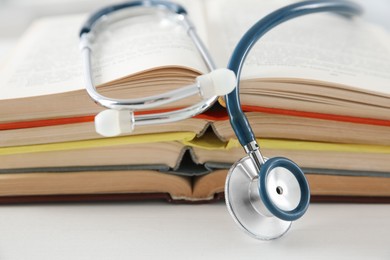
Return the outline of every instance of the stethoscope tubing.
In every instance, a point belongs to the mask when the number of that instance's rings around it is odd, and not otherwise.
[[[241,145],[245,147],[249,144],[256,141],[255,136],[247,118],[241,108],[239,93],[239,82],[243,65],[248,54],[257,41],[266,33],[273,28],[282,23],[297,17],[310,14],[324,12],[334,12],[348,17],[360,14],[362,10],[357,4],[346,1],[333,1],[323,0],[321,1],[305,1],[290,5],[280,9],[266,16],[251,27],[244,35],[238,43],[232,54],[227,67],[235,73],[237,78],[237,84],[235,89],[229,94],[225,96],[226,105],[232,127]]]

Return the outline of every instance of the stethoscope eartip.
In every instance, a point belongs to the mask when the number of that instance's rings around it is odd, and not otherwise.
[[[236,85],[236,77],[233,71],[225,68],[221,68],[211,71],[210,73],[199,76],[197,79],[201,94],[204,99],[210,98],[214,96],[223,96],[228,94],[233,91]]]
[[[103,136],[107,137],[111,137],[126,133],[131,133],[134,128],[134,114],[130,111],[126,110],[106,109],[95,116],[95,126],[96,132]]]

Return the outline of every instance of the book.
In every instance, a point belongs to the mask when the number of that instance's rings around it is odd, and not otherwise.
[[[390,121],[385,121],[373,120],[369,123],[361,122],[350,122],[342,120],[320,119],[320,118],[301,116],[289,111],[280,111],[280,113],[276,113],[272,112],[246,112],[246,115],[253,129],[256,136],[271,139],[282,139],[353,144],[390,145],[390,134],[389,127]],[[0,130],[2,134],[0,138],[0,147],[41,144],[102,138],[96,133],[93,120],[94,116],[77,117],[24,122],[0,123]],[[135,129],[132,135],[138,135],[158,133],[181,132],[192,132],[201,135],[208,127],[212,128],[216,136],[224,142],[235,137],[234,132],[230,124],[228,116],[225,112],[217,111],[213,108],[207,112],[198,116],[184,120],[167,124],[162,124],[157,127],[141,126]],[[256,107],[257,110],[268,110],[262,109]]]
[[[135,194],[137,198],[161,194],[170,200],[201,201],[221,197],[227,170],[232,163],[245,155],[231,129],[222,99],[206,113],[180,122],[154,127],[139,127],[132,135],[112,138],[102,138],[96,134],[93,125],[93,116],[103,109],[90,100],[84,88],[77,33],[86,16],[80,15],[45,18],[35,23],[24,36],[0,72],[0,185],[4,185],[4,202],[13,201],[12,197],[25,201],[48,197],[68,199],[72,196]],[[330,14],[320,14],[315,16],[303,17],[276,29],[259,42],[248,59],[240,85],[241,101],[266,157],[284,156],[292,159],[302,166],[309,179],[314,195],[321,197],[388,197],[390,138],[389,97],[390,71],[385,69],[390,65],[389,33],[359,19],[350,20]],[[206,72],[206,68],[188,37],[178,28],[160,21],[139,19],[125,29],[119,26],[102,34],[101,43],[96,45],[94,74],[98,88],[102,93],[116,97],[137,97],[160,93],[192,82],[196,76]],[[260,3],[248,0],[239,3],[211,0],[207,1],[181,1],[188,10],[200,34],[220,67],[224,67],[235,44],[244,31],[261,16],[286,2]],[[189,105],[200,100],[199,97],[185,100],[160,108],[165,111]],[[96,179],[96,186],[87,187],[88,180]]]
[[[226,142],[219,140],[210,129],[198,138],[194,132],[179,132],[116,137],[116,138],[101,139],[23,146],[4,147],[0,149],[0,157],[2,162],[0,172],[6,173],[12,171],[27,172],[43,168],[47,171],[77,166],[81,168],[111,166],[129,166],[134,165],[147,167],[158,166],[175,171],[179,169],[182,163],[184,154],[188,151],[194,165],[222,164],[225,168],[246,155],[236,139],[231,139]],[[390,171],[390,165],[388,161],[390,154],[390,146],[315,142],[292,140],[258,139],[262,147],[264,154],[271,157],[282,156],[292,159],[304,169],[319,171],[327,169],[335,172],[342,171],[349,171],[363,174],[376,173],[380,172],[385,175]]]
[[[196,139],[196,134],[190,132],[143,135],[50,144],[0,148],[0,156],[2,163],[0,171],[0,203],[17,202],[32,202],[42,200],[52,200],[71,201],[77,198],[85,201],[104,199],[162,199],[187,202],[215,200],[223,197],[224,181],[230,165],[245,155],[237,140],[232,140],[228,143],[223,143],[213,136],[211,131],[207,131],[201,138]],[[272,140],[262,139],[263,152],[269,156],[285,156],[299,163],[308,178],[314,200],[322,200],[355,201],[361,199],[372,202],[378,200],[382,202],[389,201],[390,181],[388,160],[390,151],[388,147],[368,145],[353,145]]]
[[[348,19],[330,14],[318,14],[297,19],[282,25],[266,35],[252,51],[245,66],[240,90],[242,105],[248,109],[262,107],[292,111],[297,111],[307,116],[316,113],[319,118],[329,115],[344,116],[345,118],[366,119],[378,120],[376,124],[389,124],[389,73],[387,69],[390,62],[389,35],[385,30],[358,19]],[[6,66],[1,71],[0,119],[2,123],[44,119],[93,115],[103,109],[89,99],[84,89],[83,72],[77,37],[80,26],[86,18],[85,14],[72,16],[44,19],[35,23],[21,40]],[[183,31],[140,19],[130,26],[104,32],[97,43],[94,61],[95,82],[102,93],[115,97],[140,97],[166,91],[192,82],[195,76],[206,72],[206,68],[192,43]],[[220,67],[225,67],[230,54],[239,38],[257,19],[286,2],[280,1],[259,4],[252,0],[236,3],[223,4],[220,0],[203,2],[184,1],[199,32]],[[170,105],[176,108],[196,102],[193,98]],[[118,48],[125,45],[133,48]],[[219,8],[222,4],[226,6],[223,10]]]
[[[60,201],[92,201],[144,199],[164,199],[169,201],[198,202],[216,200],[223,198],[223,194],[227,170],[218,170],[206,175],[192,177],[169,174],[148,170],[140,170],[136,171],[97,171],[70,173],[48,173],[0,174],[0,204],[13,203]],[[341,202],[349,201],[390,202],[390,178],[379,178],[364,176],[341,176],[318,174],[306,174],[311,189],[312,201],[331,200]]]

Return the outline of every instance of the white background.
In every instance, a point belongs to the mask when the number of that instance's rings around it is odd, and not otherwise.
[[[306,215],[301,219],[293,223],[289,232],[281,239],[269,242],[259,241],[249,237],[238,228],[230,217],[223,202],[205,205],[174,205],[162,202],[97,204],[83,204],[4,206],[0,207],[0,260],[29,259],[160,259],[256,259],[262,260],[295,259],[349,259],[353,260],[364,259],[390,259],[390,206],[386,205],[316,204],[310,206]]]

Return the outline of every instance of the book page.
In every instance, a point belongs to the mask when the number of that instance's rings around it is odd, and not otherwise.
[[[67,194],[97,194],[144,193],[169,193],[171,197],[176,199],[191,198],[192,195],[191,178],[187,177],[147,170],[139,170],[135,171],[104,171],[53,173],[32,173],[10,174],[0,174],[0,196],[44,195]]]
[[[84,75],[78,37],[79,30],[86,19],[88,15],[73,15],[71,16],[45,18],[35,23],[25,35],[16,49],[14,55],[0,73],[0,99],[22,98],[31,96],[46,95],[84,89]],[[105,28],[97,39],[94,45],[93,62],[94,79],[96,84],[101,84],[136,73],[155,68],[167,66],[178,67],[187,67],[200,72],[207,71],[206,67],[191,40],[181,26],[158,14],[154,16],[141,15],[137,18],[132,18]],[[188,9],[196,8],[196,1],[188,2]]]
[[[248,55],[243,71],[243,78],[270,78],[303,79],[317,81],[322,81],[349,86],[359,91],[390,95],[390,35],[380,28],[367,23],[359,18],[349,19],[333,14],[314,14],[297,18],[280,25],[267,33],[258,42]],[[220,65],[226,65],[235,46],[244,33],[256,22],[262,17],[276,9],[292,2],[283,0],[275,1],[257,1],[253,0],[233,1],[211,0],[206,2],[208,12],[209,34],[213,36],[211,50]]]

